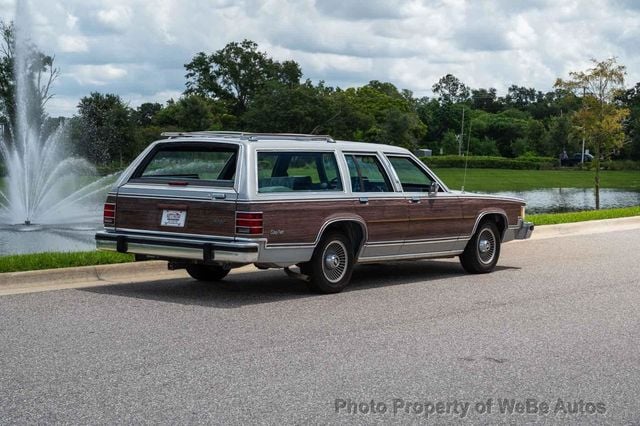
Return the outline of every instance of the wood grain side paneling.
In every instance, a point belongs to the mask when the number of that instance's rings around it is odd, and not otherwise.
[[[360,218],[366,222],[369,242],[392,241],[402,240],[406,234],[407,221],[406,200],[399,198],[391,200],[371,200],[366,204],[362,204],[356,199],[307,202],[240,203],[237,209],[247,211],[263,211],[264,225],[264,232],[269,244],[307,244],[314,243],[323,224],[330,218],[342,217],[355,219]]]

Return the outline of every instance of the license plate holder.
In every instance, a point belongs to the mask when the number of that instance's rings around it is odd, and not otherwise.
[[[162,213],[161,221],[160,225],[170,227],[184,227],[185,225],[187,213],[186,210],[178,210],[164,209]]]

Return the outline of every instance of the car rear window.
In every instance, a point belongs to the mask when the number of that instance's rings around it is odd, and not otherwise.
[[[235,177],[237,156],[237,147],[230,145],[214,145],[208,146],[207,144],[193,145],[178,144],[174,145],[160,146],[149,155],[134,174],[132,180],[136,181],[157,182],[171,182],[175,181],[196,184],[220,186],[232,186]]]
[[[343,187],[334,153],[324,152],[258,152],[258,192],[263,193],[305,191],[342,191]]]

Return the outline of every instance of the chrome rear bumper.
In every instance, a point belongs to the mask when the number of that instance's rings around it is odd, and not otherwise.
[[[169,259],[185,259],[198,260],[207,263],[213,262],[236,263],[253,263],[258,261],[259,247],[259,242],[243,241],[232,241],[201,238],[191,238],[137,234],[121,232],[114,232],[102,231],[95,234],[97,250],[102,250],[145,255]]]

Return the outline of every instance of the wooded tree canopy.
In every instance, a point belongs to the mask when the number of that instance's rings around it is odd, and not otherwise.
[[[434,154],[457,154],[468,147],[471,155],[532,156],[556,156],[564,150],[570,153],[580,152],[582,134],[576,129],[593,101],[573,84],[559,84],[547,93],[531,87],[511,85],[503,97],[492,87],[471,88],[453,74],[446,74],[433,84],[433,97],[418,98],[388,82],[374,80],[359,87],[339,88],[303,80],[301,67],[293,60],[278,61],[261,51],[254,41],[232,42],[212,53],[199,52],[185,66],[185,93],[178,99],[168,100],[165,104],[145,103],[132,109],[116,95],[93,93],[81,100],[73,121],[72,143],[74,152],[83,153],[98,163],[128,161],[164,131],[221,130],[329,134],[336,138],[386,143],[412,148],[430,148]],[[606,105],[623,107],[631,112],[618,129],[614,143],[601,145],[603,158],[640,159],[640,83],[631,89],[607,93]],[[9,53],[0,55],[0,119],[7,123],[10,116],[12,74]],[[52,69],[52,62],[43,61],[42,70]],[[91,145],[107,144],[101,148],[90,148]],[[570,82],[581,76],[572,73]],[[617,123],[622,116],[611,119]]]

